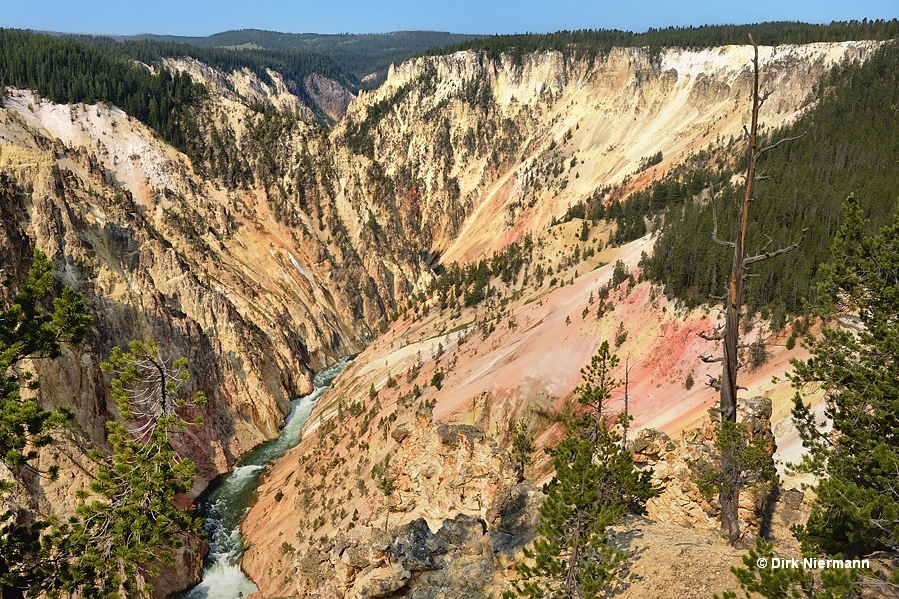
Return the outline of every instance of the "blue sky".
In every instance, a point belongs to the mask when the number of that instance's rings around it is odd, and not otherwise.
[[[0,0],[0,26],[40,30],[128,35],[142,33],[202,36],[231,29],[255,28],[298,33],[376,33],[403,30],[434,30],[479,34],[556,31],[562,29],[613,28],[641,32],[651,27],[679,26],[728,23],[739,24],[778,20],[826,23],[836,20],[899,18],[899,2],[895,0],[755,0],[748,2],[693,0],[684,1],[644,0],[454,0],[346,0],[339,2],[324,0],[155,0],[95,0],[74,2],[66,0]]]

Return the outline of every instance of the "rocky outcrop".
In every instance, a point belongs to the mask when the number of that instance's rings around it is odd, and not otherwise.
[[[678,443],[662,432],[652,429],[641,430],[629,446],[639,467],[652,469],[653,483],[661,489],[661,494],[647,502],[646,511],[649,518],[656,521],[692,528],[716,529],[720,527],[719,519],[720,507],[716,498],[705,499],[695,481],[696,471],[692,464],[714,460],[714,422],[718,417],[717,409],[709,410],[710,417],[701,428],[684,433]],[[808,512],[802,504],[803,494],[795,490],[767,490],[757,493],[745,488],[740,497],[739,516],[741,527],[748,536],[763,534],[770,537],[774,529],[783,534],[791,524],[804,520]],[[771,399],[757,396],[738,400],[738,421],[746,424],[751,437],[764,439],[772,456],[775,450],[775,442],[771,427]]]
[[[305,104],[279,73],[268,70],[269,82],[263,81],[246,67],[227,73],[211,67],[195,59],[184,57],[176,59],[164,59],[163,63],[165,67],[173,71],[182,71],[188,73],[194,80],[204,84],[208,90],[217,96],[239,101],[248,105],[260,105],[310,120],[313,115],[311,108]]]
[[[488,529],[484,520],[463,514],[444,520],[434,533],[425,520],[420,518],[386,531],[378,529],[358,529],[339,535],[333,543],[321,548],[310,549],[305,558],[299,559],[298,579],[308,581],[306,586],[297,585],[298,596],[362,598],[399,596],[429,599],[451,596],[484,597],[499,597],[508,586],[506,579],[507,571],[513,561],[520,558],[520,549],[533,535],[533,521],[537,510],[508,514],[513,519],[525,517],[530,523],[513,534]],[[535,493],[531,490],[515,489],[514,494]]]
[[[519,557],[521,548],[533,538],[541,493],[532,482],[519,483],[517,469],[506,453],[474,426],[432,422],[428,408],[418,410],[393,428],[390,435],[372,435],[359,438],[372,452],[360,459],[361,464],[374,464],[371,480],[375,482],[386,476],[395,486],[390,496],[373,489],[356,498],[353,493],[338,502],[331,502],[332,490],[318,482],[318,465],[326,461],[342,463],[341,441],[336,453],[321,460],[309,453],[299,459],[313,475],[301,483],[302,506],[271,499],[279,481],[294,475],[283,467],[274,470],[261,488],[259,501],[242,526],[249,548],[243,564],[264,595],[287,594],[315,597],[384,597],[397,593],[414,597],[468,596],[498,597],[505,587],[506,572]],[[356,472],[358,490],[367,486],[369,477],[356,467],[327,472],[327,477],[342,480]],[[274,530],[274,522],[296,524],[288,537],[280,534],[291,530]],[[313,537],[306,536],[316,525],[303,524],[322,516]],[[270,559],[278,544],[282,550],[278,560]],[[327,518],[328,510],[339,513],[336,518]],[[303,540],[294,547],[294,539]]]
[[[339,121],[346,113],[349,105],[355,97],[349,90],[335,81],[314,73],[304,78],[304,86],[307,93],[318,108],[334,121]]]

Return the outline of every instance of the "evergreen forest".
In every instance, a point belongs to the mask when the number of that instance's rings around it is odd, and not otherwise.
[[[524,55],[534,52],[558,51],[569,57],[580,58],[606,55],[614,47],[646,47],[654,54],[664,47],[702,48],[726,45],[740,45],[748,43],[749,35],[760,45],[803,44],[818,42],[838,42],[852,40],[887,40],[899,37],[899,19],[886,20],[834,22],[826,26],[796,22],[773,22],[745,25],[711,25],[692,27],[651,28],[642,33],[618,30],[596,29],[557,32],[546,34],[518,34],[484,37],[460,42],[451,46],[428,50],[427,55],[441,55],[463,50],[483,51],[488,57],[496,59],[503,53],[519,62]]]
[[[814,300],[813,289],[819,277],[819,265],[830,259],[830,242],[842,223],[841,203],[851,194],[857,195],[863,211],[870,217],[872,233],[889,222],[899,203],[895,182],[899,179],[899,104],[899,44],[890,41],[862,65],[843,64],[819,87],[814,109],[785,129],[767,132],[765,145],[787,138],[797,137],[766,154],[759,167],[764,180],[757,183],[750,218],[748,252],[755,253],[789,245],[807,229],[801,248],[787,259],[759,263],[753,267],[746,289],[746,302],[749,312],[771,317],[775,328],[784,324],[787,315],[804,312]],[[648,277],[664,286],[666,291],[693,306],[724,295],[732,259],[731,249],[712,243],[713,204],[717,212],[719,237],[726,239],[735,228],[741,183],[731,184],[732,176],[741,174],[742,164],[732,169],[694,169],[674,175],[625,201],[626,213],[639,217],[663,214],[664,223],[652,256],[646,263]],[[714,189],[714,199],[699,199],[698,188]],[[634,220],[620,219],[618,228],[634,227]],[[638,230],[622,237],[621,242],[644,234]],[[734,140],[738,152],[742,140]]]

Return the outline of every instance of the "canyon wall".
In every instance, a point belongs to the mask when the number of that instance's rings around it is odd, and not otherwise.
[[[189,358],[192,387],[207,393],[206,426],[185,433],[180,447],[202,466],[197,491],[251,447],[276,435],[291,399],[310,390],[310,374],[346,355],[360,354],[311,419],[304,443],[276,465],[245,528],[251,546],[246,566],[265,595],[298,591],[285,581],[315,546],[323,564],[335,557],[324,548],[340,531],[373,523],[386,511],[374,487],[373,467],[408,477],[400,491],[417,497],[402,526],[419,517],[435,529],[458,517],[484,518],[513,482],[504,468],[481,475],[459,470],[474,451],[480,460],[503,462],[510,424],[523,419],[538,431],[540,445],[551,444],[560,432],[550,417],[570,396],[582,368],[602,340],[615,339],[618,354],[633,356],[632,387],[636,424],[677,432],[695,421],[711,400],[707,390],[683,388],[688,373],[701,381],[710,370],[696,363],[704,348],[694,334],[715,325],[716,314],[686,310],[638,281],[640,255],[653,247],[649,236],[621,248],[609,247],[606,224],[555,221],[570,205],[617,187],[620,193],[641,189],[699,150],[736,143],[747,116],[751,47],[729,47],[704,50],[666,50],[654,56],[641,49],[616,49],[606,56],[577,60],[552,52],[493,60],[474,52],[415,59],[392,69],[385,85],[352,100],[326,80],[308,81],[305,94],[320,94],[319,108],[340,122],[324,130],[276,73],[268,87],[247,73],[225,75],[193,61],[170,62],[206,82],[213,95],[194,115],[205,147],[194,163],[113,105],[54,105],[27,91],[7,90],[0,113],[0,251],[6,276],[22,281],[35,247],[50,256],[58,282],[81,291],[95,320],[87,339],[55,360],[35,362],[44,406],[73,405],[80,430],[102,447],[105,421],[116,417],[99,364],[113,347],[135,338],[154,338],[169,355]],[[761,48],[762,84],[772,91],[762,115],[767,126],[781,124],[807,109],[813,87],[838,60],[865,59],[875,42]],[[437,272],[451,263],[482,260],[526,239],[532,249],[525,270],[479,305],[447,308],[425,293]],[[72,509],[70,490],[87,484],[87,477],[64,465],[61,482],[42,485],[40,511]],[[421,410],[433,412],[432,441],[404,444],[402,460],[383,462]],[[434,465],[431,478],[409,468],[436,458],[448,446],[459,453],[452,464]],[[746,382],[757,394],[783,395],[783,385],[762,387],[773,372],[759,371]],[[453,442],[440,426],[475,426]],[[535,480],[548,475],[544,458],[526,472]],[[618,259],[631,277],[610,286]],[[786,368],[787,353],[773,351],[772,371]],[[661,152],[662,162],[641,171],[643,159]],[[285,530],[295,551],[278,556]],[[343,515],[328,499],[342,496]]]
[[[426,450],[407,458],[403,439],[423,408],[446,426],[473,426],[501,448],[509,448],[512,424],[524,421],[537,436],[538,446],[552,445],[563,432],[553,416],[565,408],[585,366],[602,341],[610,341],[622,362],[612,376],[629,379],[629,408],[634,428],[657,427],[673,436],[698,425],[717,396],[703,383],[717,372],[698,358],[717,349],[697,336],[721,322],[716,310],[688,310],[639,279],[641,255],[652,252],[652,236],[614,248],[607,225],[580,220],[555,223],[568,207],[604,189],[639,190],[694,153],[712,148],[736,147],[748,111],[751,47],[729,47],[698,51],[668,50],[654,57],[641,50],[619,50],[591,61],[572,61],[554,52],[493,61],[474,53],[417,59],[392,69],[386,85],[357,99],[331,135],[344,196],[380,235],[410,238],[424,256],[439,256],[442,262],[483,260],[520,243],[506,259],[524,266],[505,284],[491,277],[487,300],[470,304],[424,294],[402,306],[398,319],[354,360],[310,418],[301,444],[276,463],[243,527],[250,546],[244,564],[264,595],[318,596],[315,589],[338,588],[349,596],[366,596],[355,586],[368,565],[341,580],[322,563],[341,561],[342,536],[362,525],[379,528],[393,501],[372,488],[383,475],[411,480],[414,509],[391,519],[399,529],[421,514],[433,534],[457,515],[483,518],[502,494],[494,490],[473,490],[480,512],[441,500],[438,492],[425,490],[427,477],[410,464],[426,464],[434,456]],[[764,88],[772,90],[763,115],[767,127],[787,122],[808,108],[813,88],[838,60],[864,58],[877,44],[849,43],[759,49]],[[777,428],[785,421],[791,389],[783,374],[801,350],[785,351],[781,337],[761,327],[746,334],[769,342],[768,362],[742,374],[741,385],[772,400]],[[538,454],[525,474],[537,482],[551,475],[546,457]],[[384,578],[428,593],[400,569]],[[308,585],[307,557],[315,554],[317,584]],[[779,428],[785,451],[795,451],[796,439]],[[660,151],[661,163],[641,171],[640,162]],[[621,385],[613,392],[612,411],[624,409]]]

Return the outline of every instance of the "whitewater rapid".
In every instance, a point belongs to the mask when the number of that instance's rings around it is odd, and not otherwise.
[[[182,595],[182,599],[238,599],[258,590],[255,584],[246,577],[239,566],[244,552],[240,524],[249,509],[263,472],[267,464],[283,455],[286,451],[299,443],[302,428],[313,409],[333,381],[349,364],[350,358],[344,358],[332,366],[315,374],[313,381],[315,391],[292,402],[291,411],[287,417],[279,438],[261,445],[242,457],[232,471],[220,479],[209,492],[199,507],[200,514],[206,518],[205,526],[210,552],[205,561],[202,582]]]

